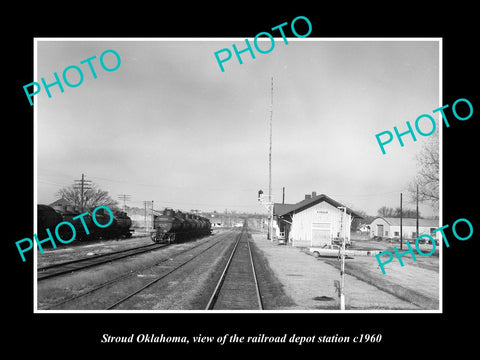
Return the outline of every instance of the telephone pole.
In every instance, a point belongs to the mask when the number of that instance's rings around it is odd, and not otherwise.
[[[143,201],[144,205],[145,213],[144,217],[145,223],[145,229],[148,230],[149,226],[148,228],[147,213],[147,205],[150,204],[150,206],[152,217],[153,215],[153,200],[151,201]]]
[[[82,172],[82,176],[81,180],[74,180],[74,189],[79,190],[80,190],[80,210],[83,214],[84,208],[84,191],[87,190],[91,189],[91,180],[85,180],[85,176]]]
[[[419,205],[418,188],[418,184],[416,184],[416,235],[417,239],[419,235]]]
[[[340,295],[340,309],[345,311],[345,297],[344,293],[345,285],[345,244],[347,235],[346,218],[346,207],[338,207],[338,209],[342,210],[342,246],[340,250],[341,263],[340,278],[339,297]]]
[[[400,249],[404,248],[403,247],[403,232],[402,234],[403,228],[403,221],[402,198],[402,193],[400,193]]]
[[[123,210],[125,213],[126,209],[126,201],[130,201],[130,197],[132,196],[125,194],[120,194],[119,196],[118,194],[118,199],[123,200]]]
[[[147,207],[148,201],[143,201],[144,205],[145,213],[144,213],[145,229],[148,230],[147,221]]]
[[[154,200],[152,200],[151,203],[151,218],[152,230],[153,230],[155,226],[154,221],[154,207],[153,209]]]

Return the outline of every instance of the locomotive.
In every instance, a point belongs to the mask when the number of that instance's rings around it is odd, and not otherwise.
[[[105,239],[110,239],[114,238],[123,237],[130,238],[132,234],[130,233],[135,230],[130,229],[132,222],[130,217],[125,212],[117,210],[113,210],[113,221],[111,225],[105,228],[96,228],[95,236]],[[100,209],[96,212],[95,217],[98,222],[102,224],[107,224],[110,218],[110,216],[104,209]]]
[[[209,219],[195,214],[185,213],[171,209],[165,208],[160,215],[154,215],[154,222],[153,220],[154,229],[151,233],[151,238],[154,243],[168,243],[186,241],[211,234],[211,225]]]
[[[47,236],[46,229],[47,228],[53,231],[59,222],[66,221],[74,225],[76,233],[76,239],[80,240],[84,240],[100,238],[105,239],[110,239],[122,237],[130,238],[133,230],[131,228],[132,222],[129,216],[124,212],[116,210],[113,211],[113,222],[106,228],[100,228],[94,225],[91,213],[82,217],[86,227],[89,229],[89,234],[86,233],[85,228],[80,220],[73,220],[73,218],[81,214],[75,207],[67,205],[60,205],[52,207],[47,205],[38,204],[37,209],[38,229],[37,233],[40,239]],[[109,223],[110,215],[103,210],[105,209],[100,209],[96,212],[95,217],[98,223],[103,224]],[[65,227],[59,229],[59,234],[61,238],[71,238],[71,230]]]

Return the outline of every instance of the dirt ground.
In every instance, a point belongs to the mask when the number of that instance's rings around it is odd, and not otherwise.
[[[336,284],[340,279],[340,264],[337,258],[315,258],[305,249],[295,248],[268,241],[264,233],[252,233],[252,240],[254,251],[254,260],[259,271],[258,279],[264,291],[263,298],[266,310],[307,311],[339,311],[340,305]],[[396,257],[385,268],[386,274],[382,274],[375,256],[358,256],[346,259],[345,276],[346,309],[355,311],[402,310],[411,311],[438,310],[440,306],[441,276],[441,268],[437,249],[434,255],[425,257],[416,254],[415,262],[410,255],[403,256],[404,266],[400,265]],[[157,261],[159,256],[172,256],[176,251],[194,244],[179,244],[156,253],[150,253],[121,264],[107,264],[93,271],[75,275],[62,281],[56,280],[48,286],[43,285],[38,289],[39,304],[60,300],[66,292],[74,293],[84,291],[88,284],[119,273],[133,271],[140,266]],[[206,266],[192,265],[196,270],[190,273],[187,269],[170,281],[167,289],[151,289],[157,294],[164,294],[159,297],[166,300],[159,304],[142,304],[142,308],[167,309],[172,306],[164,302],[173,295],[175,307],[190,310],[201,308],[202,293],[206,293],[207,275],[214,270],[213,259],[217,261],[224,257],[217,253],[198,260]],[[74,246],[64,246],[48,250],[43,254],[38,254],[38,268],[49,264],[152,243],[148,236],[116,241],[112,240]],[[353,241],[352,249],[386,250],[393,251],[393,247],[400,244],[374,241]],[[422,251],[430,252],[426,244]],[[192,293],[192,297],[185,297],[186,293]],[[179,302],[180,294],[185,301]],[[141,274],[137,277],[148,275]]]
[[[168,272],[176,263],[180,263],[192,257],[197,253],[213,244],[218,242],[220,233],[188,242],[176,244],[153,251],[69,274],[39,282],[37,287],[38,309],[67,310],[100,310],[105,308],[132,291],[137,289],[162,273]],[[190,309],[195,308],[195,302],[198,294],[205,289],[204,284],[216,267],[216,263],[224,258],[223,254],[231,242],[228,238],[203,255],[198,259],[166,279],[166,282],[153,286],[132,301],[127,302],[118,309],[146,310],[171,309]],[[77,246],[74,252],[67,249],[62,250],[72,258],[84,257],[84,253],[106,251],[115,244],[110,243],[108,247],[99,243],[81,247]],[[133,247],[133,238],[121,243],[117,243],[117,247],[112,250],[119,250],[120,245],[127,247]],[[57,306],[63,301],[86,292],[87,296]],[[53,250],[50,258],[60,259],[67,260],[65,254],[57,253]],[[106,284],[112,281],[112,284],[102,288],[90,294],[88,293],[100,284]],[[138,238],[138,242],[149,240]],[[114,280],[118,278],[122,278],[118,282]]]
[[[219,230],[215,235],[194,241],[172,245],[164,248],[80,271],[44,281],[38,283],[37,302],[39,310],[99,310],[106,309],[124,296],[163,274],[169,274],[166,278],[154,283],[139,294],[129,299],[115,308],[115,310],[188,310],[203,311],[206,306],[230,255],[238,231]],[[264,308],[266,311],[294,307],[293,301],[283,292],[283,286],[273,274],[261,250],[252,244],[253,255]],[[54,262],[70,260],[92,254],[117,250],[121,247],[133,247],[134,244],[141,245],[145,242],[150,243],[148,238],[127,240],[123,242],[108,242],[76,246],[74,251],[68,248],[47,253],[42,262]],[[183,262],[187,264],[174,271],[170,271]],[[86,295],[78,298],[71,298],[82,294]]]
[[[401,254],[408,250],[408,245],[404,242],[401,250],[399,243],[392,243],[381,241],[355,241],[353,246],[374,247],[378,247],[385,251],[390,251],[393,255],[393,260],[384,266],[385,274],[383,274],[376,258],[374,257],[360,257],[356,258],[352,261],[347,261],[346,272],[350,273],[367,282],[375,285],[389,292],[413,302],[426,309],[439,309],[439,301],[441,288],[440,284],[441,280],[441,265],[439,253],[441,245],[436,246],[434,253],[429,256],[423,256],[416,251],[414,242],[409,242],[415,254],[415,261],[410,253],[408,253],[401,257],[404,266],[401,265],[395,254],[394,247]],[[431,252],[432,248],[431,243],[418,245],[421,252],[427,254]],[[388,253],[380,256],[380,261],[385,262],[389,259]]]
[[[347,310],[439,310],[439,257],[434,255],[429,257],[417,256],[417,262],[412,261],[411,256],[403,256],[405,266],[401,267],[396,258],[389,264],[385,266],[387,275],[383,275],[374,256],[360,256],[346,260],[345,291]],[[254,243],[264,254],[276,276],[283,285],[286,293],[296,304],[289,309],[303,310],[339,310],[338,294],[334,283],[340,279],[339,269],[340,264],[337,258],[315,258],[309,254],[307,250],[281,245],[267,240],[265,234],[253,234]],[[356,242],[353,248],[385,250],[390,249],[398,244],[375,242]]]

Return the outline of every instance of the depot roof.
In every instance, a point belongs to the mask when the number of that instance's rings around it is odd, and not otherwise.
[[[331,205],[335,207],[346,207],[346,212],[354,217],[359,218],[363,217],[351,209],[340,203],[336,201],[324,194],[320,194],[303,200],[295,204],[286,204],[274,203],[274,216],[283,216],[293,212],[297,213],[302,211],[321,202],[325,201]]]

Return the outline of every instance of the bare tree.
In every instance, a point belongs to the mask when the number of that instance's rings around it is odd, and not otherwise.
[[[396,211],[394,208],[392,208],[385,206],[383,206],[377,210],[377,214],[380,216],[385,217],[395,217]]]
[[[404,218],[416,218],[416,210],[414,209],[402,208],[402,212],[401,210],[402,216]],[[393,217],[399,218],[400,216],[400,207],[396,207],[398,208],[395,208],[395,214]],[[419,218],[423,218],[420,212],[419,213]]]
[[[102,205],[112,207],[116,206],[118,202],[110,197],[107,191],[101,190],[96,184],[92,183],[89,189],[84,190],[83,199],[83,208],[86,210],[92,210],[98,206]],[[61,189],[57,191],[56,195],[65,199],[75,206],[77,207],[81,207],[81,190],[76,185],[72,185]]]
[[[351,230],[357,230],[360,226],[362,224],[368,224],[372,222],[375,217],[376,216],[371,216],[366,213],[365,211],[361,210],[356,210],[355,212],[361,216],[363,218],[354,218],[352,221],[351,226]]]
[[[383,206],[376,211],[379,216],[386,217],[399,218],[400,216],[400,207],[393,208],[385,206]],[[405,218],[415,218],[416,216],[416,210],[412,209],[404,208],[402,210],[402,217]],[[422,218],[421,214],[419,212],[419,218]]]
[[[439,180],[440,176],[439,169],[439,137],[438,132],[435,132],[427,141],[422,149],[416,157],[418,171],[413,181],[409,184],[408,189],[409,194],[412,200],[415,200],[417,195],[417,184],[418,186],[418,197],[420,202],[428,201],[436,208],[438,208],[439,196]]]

